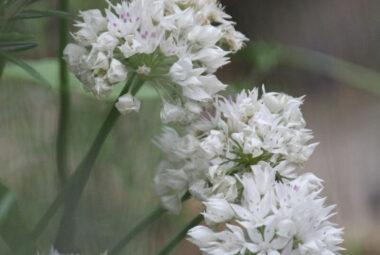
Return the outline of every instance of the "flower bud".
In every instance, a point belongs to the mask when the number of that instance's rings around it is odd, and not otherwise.
[[[206,208],[206,212],[204,213],[203,213],[205,220],[207,224],[213,224],[225,222],[231,219],[235,214],[232,208],[228,202],[224,199],[215,197],[212,197],[207,200],[204,204]]]
[[[125,80],[127,76],[127,71],[124,65],[119,61],[115,59],[112,59],[107,75],[109,82],[113,84],[116,83],[120,82]]]
[[[83,47],[75,44],[69,43],[65,48],[63,52],[64,59],[66,60],[69,67],[71,67],[76,68],[79,64],[82,56],[87,54],[87,50]]]
[[[115,105],[116,109],[117,108],[121,114],[125,114],[130,112],[133,111],[138,112],[140,108],[140,102],[137,98],[133,97],[130,93],[128,93],[124,95],[120,97],[119,97],[118,101]]]

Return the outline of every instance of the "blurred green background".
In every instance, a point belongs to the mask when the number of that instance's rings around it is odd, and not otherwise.
[[[249,45],[232,59],[232,63],[222,69],[218,74],[225,83],[232,84],[227,94],[265,84],[267,90],[284,91],[294,96],[307,95],[303,111],[309,127],[321,143],[308,164],[299,172],[312,171],[325,180],[328,203],[337,204],[338,215],[333,219],[345,228],[345,255],[380,255],[380,93],[380,1],[376,0],[296,0],[292,1],[260,0],[226,0],[222,2],[237,23],[237,27],[251,39]],[[15,193],[17,202],[28,227],[32,228],[58,192],[58,183],[55,159],[55,148],[58,112],[58,24],[55,18],[22,21],[15,29],[20,32],[28,32],[36,35],[39,47],[19,55],[39,71],[52,84],[53,88],[43,86],[17,66],[7,64],[0,87],[0,180]],[[84,254],[96,254],[109,248],[139,219],[159,203],[153,188],[153,177],[158,163],[164,155],[151,142],[152,138],[160,133],[161,125],[159,117],[160,101],[152,90],[145,89],[137,95],[143,100],[141,111],[121,118],[106,141],[80,204],[75,235],[76,248]],[[98,101],[83,91],[77,80],[71,76],[72,102],[69,129],[69,168],[74,169],[86,152],[111,106],[110,101]],[[190,219],[200,211],[200,205],[192,200],[185,204],[186,209],[178,216],[164,216],[129,244],[123,254],[153,254]],[[54,241],[59,217],[57,215],[39,240],[40,250],[47,250]],[[105,0],[79,1],[70,0],[70,12],[75,15],[80,10],[106,7]],[[191,255],[200,254],[196,247],[183,240],[173,254]],[[57,9],[57,1],[41,1],[34,4],[34,9]],[[0,243],[0,254],[7,254],[7,247]]]

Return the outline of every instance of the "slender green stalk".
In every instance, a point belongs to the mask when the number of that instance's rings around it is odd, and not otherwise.
[[[128,232],[109,252],[108,255],[116,255],[120,253],[125,246],[129,243],[132,238],[138,234],[148,226],[156,220],[166,212],[166,210],[160,206],[159,206],[142,219],[131,229]]]
[[[155,255],[164,255],[169,254],[172,250],[172,249],[176,247],[179,243],[186,235],[189,230],[199,224],[203,219],[203,215],[201,214],[199,214],[192,220],[172,239]]]
[[[78,185],[79,180],[84,174],[82,173],[86,170],[82,167],[85,161],[91,161],[95,161],[95,158],[89,159],[89,155],[93,156],[97,156],[101,146],[104,141],[110,130],[109,129],[107,133],[106,126],[110,129],[112,126],[106,123],[110,118],[111,112],[115,118],[114,106],[98,134],[96,139],[87,155],[72,176],[71,175],[64,187],[59,193],[45,213],[38,222],[36,226],[32,232],[29,243],[20,248],[23,250],[28,250],[30,255],[30,251],[25,246],[32,247],[32,245],[39,237],[47,226],[50,221],[57,212],[60,207],[65,200],[66,199],[70,198],[69,192],[77,186],[74,185]],[[132,74],[126,83],[124,90],[120,93],[122,94],[129,90],[135,78],[135,74]],[[100,136],[100,132],[104,136],[101,140]],[[95,146],[99,147],[97,149],[93,148]],[[88,166],[90,162],[87,162]],[[86,171],[91,171],[90,169]],[[24,252],[20,254],[25,254]]]
[[[126,235],[115,245],[111,248],[109,253],[107,254],[110,255],[115,255],[119,254],[126,245],[138,234],[145,229],[156,220],[166,212],[167,211],[160,206],[157,207],[157,208],[147,215],[142,219],[126,233]],[[182,202],[184,202],[189,199],[191,198],[191,194],[188,192],[182,197]]]
[[[74,173],[72,185],[65,191],[64,206],[64,212],[60,224],[54,247],[61,252],[72,252],[71,245],[74,242],[75,212],[80,200],[80,198],[86,184],[94,165],[95,161],[106,138],[119,117],[120,115],[119,111],[113,106],[97,135],[90,149]],[[128,92],[134,79],[135,74],[134,73],[121,93],[121,95]]]
[[[68,176],[67,161],[67,144],[70,108],[70,91],[68,79],[68,73],[66,64],[63,58],[64,47],[68,44],[69,26],[67,19],[59,19],[59,61],[60,87],[59,91],[60,101],[60,105],[58,125],[58,132],[56,146],[56,161],[59,180],[62,187],[63,187],[66,181]],[[68,0],[59,0],[59,10],[64,12],[68,12]]]
[[[48,224],[57,211],[61,205],[63,201],[64,197],[64,192],[69,188],[66,188],[60,191],[60,192],[38,222],[33,230],[30,238],[32,242],[36,241]],[[66,187],[70,186],[69,182],[67,182]]]
[[[5,66],[5,59],[2,58],[4,57],[0,57],[0,81],[1,83],[1,79]]]
[[[52,218],[58,210],[67,195],[66,195],[75,185],[78,181],[77,180],[81,174],[80,172],[85,170],[78,171],[86,158],[84,158],[79,166],[72,176],[70,176],[63,189],[59,192],[57,196],[45,213],[38,222],[32,232],[31,239],[37,240]],[[94,151],[93,147],[97,144],[96,142],[102,131],[107,121],[110,117],[109,115],[114,112],[115,107],[113,107],[97,136],[97,138],[90,149],[91,150],[87,153],[87,157],[92,151]],[[124,90],[119,94],[121,95],[130,89],[135,77],[133,73],[126,83]]]

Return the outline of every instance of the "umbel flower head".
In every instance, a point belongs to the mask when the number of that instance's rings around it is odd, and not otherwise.
[[[205,255],[334,255],[342,249],[338,246],[342,241],[342,230],[329,221],[334,206],[325,206],[325,198],[321,198],[322,180],[310,173],[297,176],[294,170],[304,164],[309,158],[317,144],[308,142],[313,138],[311,131],[307,129],[300,108],[304,98],[296,98],[280,93],[267,93],[264,89],[261,98],[257,89],[241,92],[236,98],[215,96],[213,106],[201,117],[184,128],[185,136],[180,136],[175,130],[167,127],[161,136],[155,141],[168,156],[168,160],[162,163],[155,178],[156,189],[161,198],[162,205],[171,212],[176,213],[180,212],[182,196],[188,192],[204,204],[205,210],[202,214],[207,225],[221,224],[226,228],[218,233],[206,226],[197,226],[189,231],[189,240],[198,246]]]
[[[311,174],[303,175],[291,181],[276,182],[273,171],[254,171],[247,173],[240,180],[243,186],[242,200],[239,204],[231,203],[222,198],[211,198],[205,203],[206,209],[204,215],[207,223],[211,224],[218,223],[226,223],[226,228],[220,232],[216,232],[205,226],[199,226],[192,228],[189,232],[189,240],[198,246],[205,255],[227,255],[248,254],[271,255],[333,255],[343,249],[338,245],[342,243],[343,229],[337,227],[328,220],[333,215],[332,210],[334,206],[324,206],[325,198],[320,198],[319,194],[322,190],[321,180]]]
[[[115,84],[125,80],[129,74],[135,73],[154,87],[165,101],[165,105],[162,115],[165,121],[184,120],[179,118],[179,108],[190,113],[186,116],[200,113],[201,106],[211,101],[213,96],[226,87],[213,73],[219,68],[229,62],[228,54],[238,51],[247,39],[244,35],[234,29],[234,25],[217,0],[133,0],[121,2],[115,5],[107,1],[109,5],[104,16],[100,10],[91,10],[79,12],[81,20],[74,25],[79,29],[73,35],[75,42],[66,47],[64,54],[70,69],[83,84],[86,90],[91,92],[98,96],[108,95],[113,89]]]
[[[209,112],[204,113],[202,117],[185,127],[184,136],[180,136],[173,128],[165,127],[162,136],[158,137],[155,142],[168,156],[167,161],[161,164],[155,178],[156,189],[161,198],[163,204],[170,212],[179,213],[182,197],[188,190],[197,200],[204,201],[213,196],[223,197],[230,202],[238,201],[241,196],[242,187],[238,180],[242,175],[255,169],[262,170],[271,169],[274,173],[274,178],[281,182],[295,177],[293,170],[307,161],[318,143],[308,143],[313,137],[310,130],[305,128],[306,123],[300,110],[303,98],[296,98],[280,93],[266,93],[263,89],[263,95],[259,98],[257,88],[250,91],[244,91],[237,95],[235,99],[216,96]]]

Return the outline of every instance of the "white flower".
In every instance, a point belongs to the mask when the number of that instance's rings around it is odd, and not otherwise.
[[[128,58],[136,54],[137,53],[143,53],[144,51],[144,47],[142,44],[142,43],[135,39],[133,39],[129,41],[126,41],[123,45],[119,46],[119,48],[125,58]]]
[[[154,139],[154,143],[169,156],[169,160],[173,162],[177,162],[181,160],[185,160],[196,156],[199,146],[199,141],[193,136],[189,134],[181,138],[174,129],[166,126],[163,130],[162,135],[155,140]]]
[[[94,85],[91,89],[94,93],[95,95],[99,96],[99,97],[108,95],[111,91],[111,86],[109,86],[108,81],[103,77],[96,77],[94,81]]]
[[[204,68],[199,68],[193,69],[193,64],[190,58],[188,57],[181,57],[177,62],[173,64],[170,70],[170,74],[172,78],[175,82],[184,82],[192,77],[197,77],[201,75],[205,70]]]
[[[126,72],[139,74],[141,79],[155,86],[163,100],[184,109],[186,117],[182,118],[166,118],[166,122],[179,120],[182,125],[201,117],[201,109],[211,103],[214,95],[227,87],[212,74],[218,69],[229,62],[228,54],[237,51],[247,39],[240,33],[236,32],[230,16],[226,14],[217,0],[199,1],[155,0],[131,0],[113,4],[109,1],[104,16],[100,10],[91,10],[80,12],[80,19],[75,26],[79,29],[72,34],[77,45],[85,48],[74,50],[72,46],[68,46],[66,57],[70,68],[83,84],[86,90],[91,92],[98,96],[106,96],[114,89],[114,85],[122,80]],[[114,59],[119,61],[115,71]],[[80,50],[81,55],[74,56]],[[194,105],[189,108],[188,102]],[[198,107],[193,106],[198,103]]]
[[[277,109],[275,113],[268,109],[262,98],[258,98],[258,90],[254,90],[240,93],[235,100],[219,96],[214,98],[210,112],[195,108],[195,112],[203,116],[185,126],[185,135],[181,137],[173,130],[160,138],[160,148],[167,153],[169,160],[176,163],[179,168],[186,168],[187,173],[191,178],[190,192],[198,199],[202,201],[213,195],[218,195],[230,202],[234,202],[238,197],[240,184],[238,180],[242,180],[243,186],[250,186],[243,184],[246,180],[245,174],[254,174],[258,181],[255,185],[255,199],[258,209],[250,217],[256,219],[256,224],[265,224],[266,215],[270,211],[272,195],[266,192],[275,180],[287,183],[296,176],[294,172],[295,167],[307,161],[303,151],[308,151],[310,146],[307,142],[312,138],[310,130],[305,129],[305,122],[294,106],[300,107],[300,100],[281,94],[270,94],[281,103],[281,110]],[[167,103],[162,110],[163,119],[174,119],[182,123],[190,115],[185,108],[177,107]],[[190,61],[182,60],[176,64],[176,79],[186,78],[191,68]],[[290,109],[297,117],[292,117],[286,109]]]
[[[249,40],[248,39],[245,35],[240,32],[235,30],[232,25],[222,25],[224,32],[224,39],[228,44],[232,52],[234,53],[238,51],[243,47],[245,42]]]
[[[222,37],[222,32],[220,28],[211,25],[207,25],[201,26],[199,25],[192,28],[188,35],[188,39],[191,41],[199,42],[200,43],[204,46],[211,46],[216,44]]]
[[[93,31],[91,27],[83,26],[83,28],[82,28],[73,35],[74,39],[82,46],[89,46],[94,42],[96,41],[97,37],[97,35],[95,31]]]
[[[127,78],[127,71],[123,64],[122,63],[116,59],[112,59],[110,66],[110,67],[107,73],[107,77],[110,83],[117,83],[123,81]]]
[[[203,213],[203,215],[207,224],[213,224],[225,222],[231,219],[235,214],[231,206],[224,198],[212,197],[208,199],[204,202],[204,203],[206,210],[207,211]]]
[[[224,51],[224,50],[219,47],[207,47],[209,48],[204,48],[200,50],[196,55],[195,53],[193,59],[199,61],[203,64],[204,64],[206,68],[208,73],[213,73],[219,68],[224,65],[225,65],[230,62],[226,56],[229,52]]]
[[[315,178],[307,176],[285,184],[272,181],[266,184],[267,192],[261,196],[257,186],[263,178],[253,173],[244,175],[242,182],[244,187],[242,204],[231,204],[224,200],[213,200],[206,204],[206,219],[211,219],[210,223],[219,222],[226,218],[228,223],[231,217],[230,205],[236,214],[235,220],[241,225],[232,227],[227,224],[227,229],[217,232],[203,231],[203,237],[189,230],[190,240],[200,247],[204,254],[223,254],[221,248],[234,247],[229,254],[237,254],[247,249],[252,253],[261,255],[276,254],[288,255],[293,254],[335,254],[342,249],[338,246],[342,241],[342,230],[327,220],[331,217],[332,206],[324,207],[325,199],[318,196],[320,191],[308,193],[302,192],[302,188],[291,184],[296,183],[309,186],[307,179],[315,183]],[[229,238],[222,239],[218,236],[228,236]],[[198,238],[202,237],[203,241]]]
[[[200,146],[209,156],[211,158],[215,157],[216,155],[220,155],[223,151],[225,144],[225,139],[224,135],[221,131],[215,130],[211,130],[209,135],[205,140],[200,143]]]
[[[140,102],[137,98],[133,97],[130,93],[127,93],[119,98],[117,104],[116,102],[115,106],[119,111],[120,113],[125,114],[133,111],[138,112],[140,108]]]
[[[190,237],[188,240],[200,247],[204,254],[215,255],[227,255],[244,254],[246,249],[244,245],[245,244],[244,235],[243,231],[238,227],[231,225],[227,224],[228,230],[217,233],[215,233],[210,229],[206,227],[202,226],[198,226],[191,229],[188,233]]]
[[[196,180],[190,183],[189,187],[189,191],[194,198],[200,201],[204,201],[206,200],[213,195],[213,190],[208,187],[208,183],[203,179],[198,179],[200,180]]]
[[[202,249],[208,247],[209,245],[217,240],[217,238],[212,230],[204,226],[197,226],[188,231],[189,239],[189,240],[194,243],[199,247]]]
[[[264,226],[271,222],[273,217],[269,216],[273,205],[272,194],[271,190],[272,186],[267,189],[264,194],[260,194],[260,193],[256,184],[260,184],[254,180],[251,175],[243,176],[242,182],[244,189],[243,194],[243,198],[241,202],[241,205],[237,204],[233,204],[231,205],[233,209],[238,217],[240,224],[246,227],[250,226],[255,227],[259,227]],[[272,180],[271,184],[275,183]],[[248,221],[248,225],[246,224]]]
[[[188,177],[185,172],[181,169],[178,170],[174,169],[168,169],[166,165],[162,164],[159,171],[154,180],[155,184],[156,191],[161,197],[161,201],[163,206],[170,212],[176,214],[180,212],[182,206],[180,205],[182,204],[181,200],[183,196],[187,191],[188,183]]]
[[[77,22],[76,26],[79,27],[83,27],[87,26],[96,33],[98,33],[101,31],[105,30],[107,25],[107,20],[102,14],[100,10],[96,9],[91,9],[93,10],[81,11],[80,10],[80,14],[81,18],[85,21],[83,23]]]
[[[93,70],[97,70],[101,69],[106,70],[109,68],[109,60],[108,56],[105,53],[101,52],[97,52],[97,54],[91,55],[90,55],[88,59],[89,63],[90,61],[92,62],[92,66],[91,69]]]
[[[117,38],[109,32],[102,32],[104,33],[100,34],[95,43],[93,43],[93,49],[95,49],[101,51],[112,51],[115,49],[119,42]]]
[[[181,122],[184,118],[184,116],[185,112],[183,108],[176,105],[175,105],[165,102],[161,110],[161,115],[160,113],[161,118],[164,123],[175,122]]]
[[[256,228],[248,228],[247,231],[250,240],[245,244],[248,250],[253,253],[260,255],[280,255],[279,251],[283,249],[289,241],[288,239],[280,237],[275,236],[275,229],[270,225],[265,227],[265,229],[261,232]]]
[[[323,180],[311,173],[306,173],[291,181],[291,183],[294,188],[303,193],[306,195],[310,194],[314,192],[319,192],[323,189],[323,185],[322,184]]]
[[[76,73],[76,68],[80,63],[81,57],[86,54],[87,54],[87,50],[83,47],[75,44],[70,44],[72,43],[68,44],[64,50],[63,54],[66,61],[67,61],[69,68],[75,68],[70,70]]]

